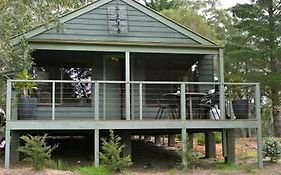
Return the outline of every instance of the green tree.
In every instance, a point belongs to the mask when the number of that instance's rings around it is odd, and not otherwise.
[[[51,152],[58,147],[58,145],[50,146],[47,145],[47,140],[46,142],[47,134],[42,135],[44,136],[37,136],[25,135],[20,137],[25,143],[25,145],[24,146],[20,146],[18,149],[19,152],[23,153],[24,157],[24,159],[23,160],[28,162],[35,170],[39,170],[45,168],[45,167],[50,165],[51,159]]]
[[[212,28],[203,17],[199,15],[193,10],[189,8],[177,8],[179,9],[174,9],[164,10],[159,13],[161,13],[177,22],[182,25],[193,30],[194,31],[206,37],[215,41],[217,41],[216,36],[215,36]]]
[[[232,18],[228,11],[228,10],[222,8],[222,7],[219,0],[184,0],[183,6],[181,7],[191,9],[198,15],[202,17],[204,20],[209,26],[214,31],[212,37],[214,37],[218,40],[219,44],[225,44],[226,39],[227,35],[235,28],[232,25]]]
[[[35,0],[37,1],[29,0],[1,0],[0,3],[0,60],[0,100],[0,107],[4,107],[5,103],[5,79],[3,76],[13,71],[15,75],[23,70],[28,70],[31,66],[33,64],[31,56],[30,57],[31,50],[25,41],[23,41],[15,45],[10,45],[10,39],[29,30],[33,28],[47,23],[52,21],[56,22],[57,17],[73,9],[81,6],[92,1],[90,0]]]
[[[127,157],[122,157],[122,152],[125,146],[125,145],[121,143],[121,137],[120,137],[117,135],[115,135],[113,130],[110,130],[108,141],[106,138],[102,138],[102,148],[101,146],[102,152],[100,152],[100,156],[101,164],[108,168],[113,172],[121,171],[123,168],[128,167],[132,164],[130,155],[126,156]]]
[[[144,0],[145,5],[148,7],[157,11],[160,11],[170,9],[175,9],[181,6],[184,3],[180,0]]]
[[[12,46],[10,44],[10,39],[15,36],[23,33],[33,28],[41,25],[46,24],[52,21],[56,22],[56,19],[61,15],[75,8],[77,8],[84,4],[84,0],[39,0],[35,1],[31,0],[20,0],[16,1],[2,0],[0,3],[0,21],[1,19],[0,28],[0,57],[2,62],[0,64],[0,73],[10,70],[21,71],[30,67],[32,63],[29,56],[28,47],[25,42]]]
[[[180,7],[168,9],[160,11],[160,12],[181,24],[208,38],[212,40],[221,45],[225,45],[228,40],[230,34],[233,34],[236,30],[233,25],[233,19],[228,10],[221,8],[221,4],[220,4],[219,0],[182,0]]]
[[[281,136],[281,114],[280,101],[281,95],[280,91],[281,81],[280,70],[281,62],[281,42],[280,38],[281,36],[281,0],[254,0],[249,4],[240,4],[232,8],[234,26],[237,28],[237,32],[233,33],[229,39],[230,41],[227,47],[229,57],[237,61],[235,67],[242,75],[244,80],[248,81],[261,82],[262,95],[270,99],[271,101],[271,108],[274,120],[274,130],[276,136]]]

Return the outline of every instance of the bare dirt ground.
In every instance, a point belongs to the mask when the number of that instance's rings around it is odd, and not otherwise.
[[[223,160],[221,144],[217,144],[217,156],[216,161],[212,160],[204,159],[200,159],[199,163],[187,170],[181,170],[178,168],[180,161],[175,154],[171,154],[170,152],[163,149],[156,149],[156,147],[148,144],[138,144],[134,145],[134,149],[138,149],[133,157],[135,157],[135,162],[134,166],[129,169],[122,172],[121,174],[128,175],[184,175],[188,174],[193,175],[221,175],[225,174],[230,175],[244,175],[251,174],[274,175],[281,175],[281,163],[274,163],[264,162],[264,170],[258,170],[256,162],[256,139],[237,139],[236,144],[236,160],[237,166],[230,166],[214,167],[218,164],[223,165],[223,163],[217,163]],[[80,175],[74,171],[63,171],[46,169],[38,172],[31,169],[23,165],[19,165],[9,170],[3,168],[3,159],[0,163],[2,167],[0,167],[0,175]],[[203,154],[204,152],[204,146],[200,146],[194,143],[194,150]]]
[[[5,168],[0,168],[0,175],[79,175],[74,173],[75,172],[65,171],[53,170],[47,169],[40,171],[35,171],[31,169],[33,168],[16,168],[8,170],[4,169]]]

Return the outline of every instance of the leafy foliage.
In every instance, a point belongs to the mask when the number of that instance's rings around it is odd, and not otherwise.
[[[17,82],[14,84],[14,88],[18,89],[20,92],[20,94],[26,97],[29,97],[31,95],[32,89],[36,87],[36,83],[32,82]],[[29,75],[27,70],[22,70],[24,71],[19,72],[17,76],[16,77],[17,80],[30,80],[32,79]]]
[[[80,3],[76,0],[77,1],[61,0],[58,1],[54,0],[37,0],[39,1],[24,0],[14,1],[2,0],[0,3],[0,18],[1,22],[0,27],[0,57],[2,61],[0,65],[0,71],[6,71],[11,70],[20,71],[24,69],[28,69],[31,65],[30,58],[28,52],[29,49],[26,42],[22,42],[16,45],[10,45],[10,39],[31,29],[37,26],[53,21],[60,15],[74,8],[78,7]]]
[[[125,146],[125,145],[121,143],[121,137],[117,136],[119,135],[114,135],[114,131],[112,130],[110,130],[109,138],[108,141],[104,138],[100,139],[102,140],[102,148],[101,146],[102,151],[100,154],[100,156],[101,164],[105,166],[107,168],[114,172],[119,171],[120,171],[124,168],[129,166],[132,164],[130,156],[125,157],[121,157],[121,155],[122,151]]]
[[[49,162],[49,166],[51,169],[62,170],[69,170],[68,165],[67,163],[60,159],[55,159],[57,160],[50,160]]]
[[[270,137],[263,140],[263,151],[264,157],[269,157],[271,161],[277,160],[281,158],[281,143],[276,139],[272,137]]]
[[[275,136],[281,136],[281,128],[279,120],[281,120],[280,109],[281,96],[280,89],[281,80],[280,73],[281,59],[280,55],[281,45],[281,28],[280,24],[281,16],[280,0],[257,0],[247,4],[241,4],[237,5],[231,9],[233,16],[233,23],[236,30],[229,35],[228,42],[226,46],[226,51],[228,60],[226,62],[228,73],[228,77],[239,75],[243,81],[249,81],[260,82],[262,95],[271,100],[271,108],[274,121]]]
[[[32,51],[25,40],[23,40],[17,44],[13,45],[10,41],[14,37],[32,29],[33,28],[53,21],[54,24],[58,26],[60,25],[59,21],[57,20],[59,16],[94,0],[35,0],[37,1],[29,0],[18,0],[14,1],[6,0],[1,0],[0,3],[0,60],[0,107],[5,107],[5,94],[6,90],[5,83],[5,79],[3,76],[9,75],[10,79],[13,73],[17,74],[17,73],[22,71],[27,70],[32,66],[33,62],[32,58],[30,54]]]
[[[57,145],[53,146],[48,146],[46,142],[47,133],[46,135],[40,136],[25,135],[20,137],[25,143],[25,145],[18,148],[18,151],[22,153],[25,156],[24,161],[27,161],[35,170],[39,170],[45,167],[50,165],[51,157],[51,153],[56,147],[57,149]]]
[[[261,120],[262,128],[261,126],[262,130],[262,133],[264,137],[268,137],[274,135],[273,124],[272,110],[271,109],[270,104],[266,103],[265,105],[264,103],[261,113],[262,122]]]
[[[148,6],[148,7],[157,11],[159,11],[171,9],[175,9],[181,6],[184,3],[180,0],[144,0],[146,6]]]
[[[199,161],[199,154],[193,151],[193,148],[192,143],[187,136],[186,141],[186,150],[183,150],[183,147],[177,152],[179,156],[184,156],[186,160],[186,167],[182,167],[185,168],[192,167],[193,165]]]
[[[197,14],[193,9],[189,8],[179,8],[175,9],[170,9],[161,11],[161,13],[170,18],[174,20],[180,24],[195,31],[204,36],[214,40],[216,39],[214,33],[212,29],[204,19],[204,18]]]
[[[195,12],[202,17],[207,24],[208,24],[208,28],[212,28],[212,32],[209,33],[209,35],[203,35],[222,45],[224,45],[227,40],[227,37],[228,33],[232,33],[234,28],[232,24],[232,18],[228,12],[228,11],[222,8],[219,0],[186,0],[184,8],[192,9]]]
[[[205,134],[201,133],[199,134],[197,134],[196,137],[196,141],[198,145],[205,145]],[[216,144],[222,143],[222,138],[221,133],[217,132],[215,134],[215,140]]]

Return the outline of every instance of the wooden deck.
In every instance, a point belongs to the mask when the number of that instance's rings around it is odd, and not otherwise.
[[[54,121],[50,120],[29,120],[11,121],[7,122],[7,129],[14,130],[82,130],[105,129],[184,129],[182,128],[189,129],[222,129],[245,128],[258,128],[260,123],[256,120],[246,120],[239,120],[188,120],[184,121],[178,120],[155,120],[139,121],[141,120],[133,121],[120,120],[112,121],[105,121],[83,120],[78,121],[76,120],[58,120]]]
[[[223,133],[224,137],[225,146],[224,150],[227,150],[225,157],[233,157],[234,153],[230,151],[233,150],[234,129],[239,128],[251,128],[257,131],[257,139],[258,145],[261,145],[260,97],[259,85],[254,83],[250,84],[237,83],[209,82],[150,82],[144,81],[140,82],[134,81],[89,81],[92,85],[92,93],[90,103],[87,103],[88,106],[79,106],[65,107],[57,102],[62,98],[57,93],[56,84],[69,83],[76,83],[73,81],[51,80],[40,80],[36,82],[50,83],[50,103],[46,106],[40,106],[35,107],[34,116],[26,119],[19,119],[17,107],[18,107],[18,99],[13,93],[12,88],[12,84],[18,81],[25,82],[21,80],[8,80],[7,89],[7,110],[6,133],[7,147],[5,155],[5,167],[8,168],[12,159],[18,157],[16,154],[16,147],[19,143],[19,136],[22,131],[32,131],[36,132],[49,131],[55,132],[64,131],[89,131],[95,133],[93,138],[95,150],[94,154],[95,160],[95,164],[99,166],[99,141],[100,137],[99,132],[103,130],[115,129],[116,130],[123,130],[126,135],[124,137],[130,140],[130,135],[136,131],[141,134],[149,133],[151,131],[157,131],[158,134],[171,133],[181,133],[181,139],[186,143],[187,133],[198,132],[210,132],[219,131]],[[188,117],[192,106],[189,100],[186,96],[186,86],[192,84],[199,86],[211,85],[212,86],[219,86],[219,98],[217,104],[220,108],[220,119],[200,119]],[[175,119],[169,119],[168,115],[160,119],[156,120],[155,116],[160,106],[150,106],[152,100],[155,101],[156,97],[152,99],[148,99],[154,97],[146,91],[147,85],[163,85],[169,87],[180,87],[180,93],[178,96],[178,106],[173,110],[177,110],[179,116]],[[225,92],[225,86],[237,86],[235,85],[251,88],[251,111],[248,119],[237,119],[232,115],[228,120],[226,103],[229,98]],[[119,88],[111,90],[117,86],[111,86],[111,89],[100,89],[105,84],[123,84],[124,90],[122,95],[118,95]],[[257,150],[259,167],[262,167],[262,151],[260,146]],[[183,145],[184,150],[187,145]],[[185,160],[183,156],[183,164]],[[173,91],[176,89],[169,89]]]

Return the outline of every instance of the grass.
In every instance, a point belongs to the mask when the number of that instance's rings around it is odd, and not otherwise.
[[[67,171],[65,170],[70,170],[70,169],[66,162],[63,161],[59,159],[55,160],[51,160],[50,162],[50,166],[49,164],[50,168],[58,170],[62,170]]]
[[[240,172],[245,172],[247,174],[255,174],[259,173],[259,170],[250,166],[249,166],[242,164],[226,163],[219,162],[221,163],[216,163],[214,166],[214,170],[222,173],[229,173],[233,172],[231,173]]]
[[[176,175],[177,171],[176,169],[170,169],[168,172],[169,175]]]
[[[108,169],[102,166],[97,167],[91,166],[87,166],[89,167],[82,167],[78,168],[77,172],[78,171],[81,175],[110,175],[111,173],[112,172]]]

